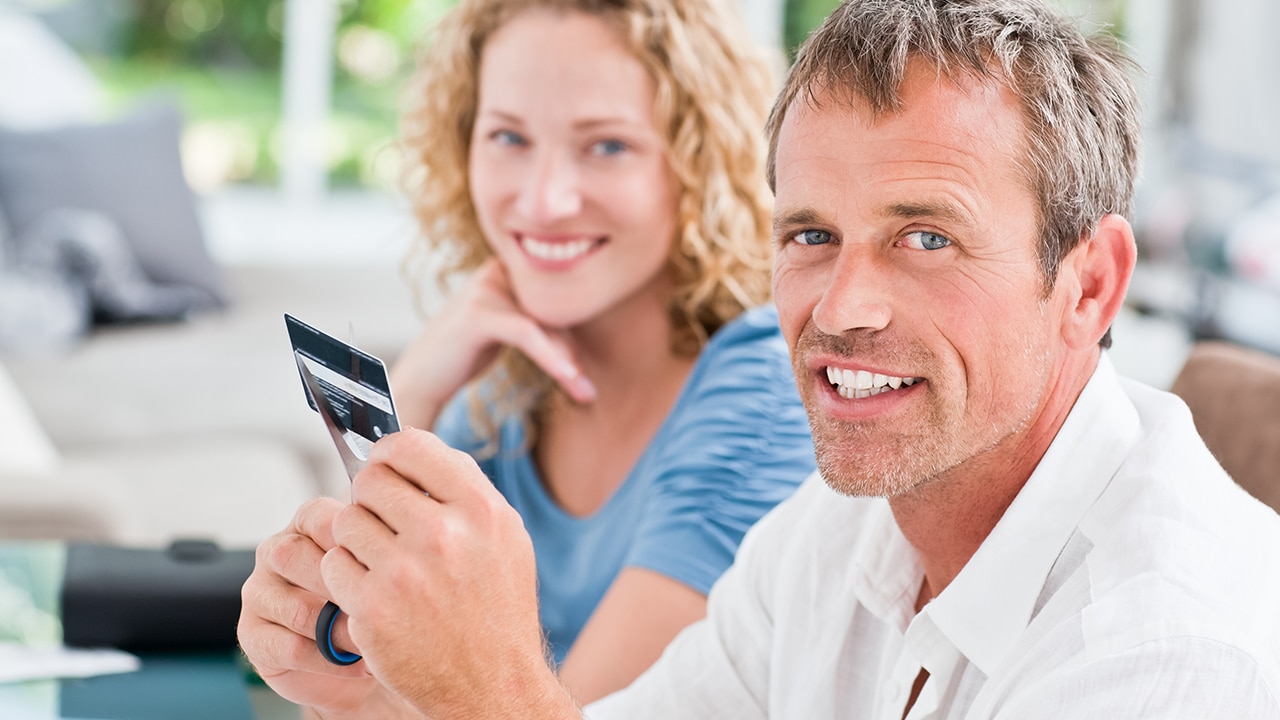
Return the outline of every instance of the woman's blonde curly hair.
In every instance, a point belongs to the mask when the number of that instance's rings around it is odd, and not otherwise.
[[[670,305],[675,353],[696,356],[711,334],[745,309],[766,302],[769,296],[771,195],[764,178],[763,128],[774,87],[766,62],[748,40],[734,9],[723,0],[463,0],[431,32],[407,96],[408,105],[403,118],[404,182],[422,233],[405,260],[404,271],[413,280],[431,273],[443,292],[456,275],[473,270],[493,254],[480,229],[469,192],[468,156],[478,102],[480,51],[494,32],[519,13],[535,8],[586,13],[606,22],[650,73],[656,86],[655,119],[666,140],[668,162],[678,187],[677,234],[668,264],[674,282]],[[549,378],[521,354],[509,348],[489,371],[496,395],[484,399],[499,404],[499,414],[536,411],[553,387]],[[493,439],[496,418],[481,420],[485,436]]]

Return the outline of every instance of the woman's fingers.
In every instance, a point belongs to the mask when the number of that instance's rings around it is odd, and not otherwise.
[[[499,327],[504,343],[517,348],[559,384],[571,398],[580,403],[593,402],[597,396],[595,387],[579,367],[563,339],[547,330],[526,315],[512,316],[509,322]]]
[[[505,270],[496,259],[489,259],[475,272],[463,289],[448,301],[438,314],[430,319],[419,336],[393,367],[393,384],[410,402],[403,411],[412,424],[428,427],[445,402],[468,382],[490,365],[502,347],[512,347],[520,351],[558,383],[576,401],[586,403],[595,400],[596,389],[582,371],[564,339],[543,327],[520,307],[510,288]],[[431,410],[417,414],[419,406]]]

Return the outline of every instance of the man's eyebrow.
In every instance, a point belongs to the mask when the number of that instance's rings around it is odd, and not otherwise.
[[[927,201],[896,202],[884,206],[877,211],[877,215],[883,218],[900,218],[907,219],[934,218],[960,224],[969,224],[970,220],[969,215],[953,204],[945,201]]]
[[[826,224],[824,218],[814,209],[807,207],[802,207],[775,214],[771,223],[775,231],[781,228],[806,225]]]

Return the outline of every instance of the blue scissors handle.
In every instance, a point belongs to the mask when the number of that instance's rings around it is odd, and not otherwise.
[[[338,605],[330,601],[323,607],[317,619],[315,636],[317,645],[322,656],[332,664],[343,666],[351,665],[363,659],[360,655],[339,650],[333,643],[332,635],[333,627],[341,610]]]

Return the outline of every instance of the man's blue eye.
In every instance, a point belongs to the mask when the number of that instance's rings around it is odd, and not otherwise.
[[[818,245],[830,243],[832,239],[831,233],[823,230],[810,229],[804,230],[792,236],[792,240],[798,244],[807,245]]]
[[[593,154],[604,156],[615,155],[624,152],[628,146],[624,142],[617,140],[605,140],[593,144],[592,149]]]
[[[926,231],[918,231],[907,234],[907,245],[916,249],[929,250],[937,250],[948,246],[952,243],[949,239],[939,234]]]

